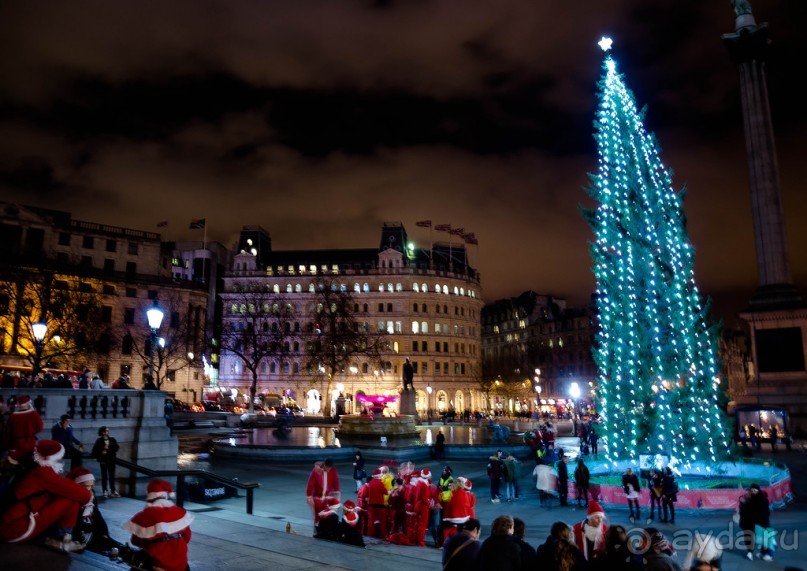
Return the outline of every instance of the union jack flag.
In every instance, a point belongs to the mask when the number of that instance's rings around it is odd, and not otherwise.
[[[464,228],[457,228],[453,229],[450,229],[449,232],[451,235],[462,236],[463,236],[464,232]]]
[[[451,225],[449,224],[440,224],[434,226],[434,229],[438,231],[449,232],[451,232]]]
[[[416,222],[416,226],[419,227],[431,228],[432,226],[432,221],[430,220],[422,220],[424,221],[420,221]]]

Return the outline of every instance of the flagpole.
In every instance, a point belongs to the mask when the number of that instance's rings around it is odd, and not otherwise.
[[[202,284],[207,285],[206,275],[205,270],[206,272],[206,264],[207,254],[206,250],[207,234],[207,217],[203,220],[205,220],[203,236],[203,248],[202,256],[203,254],[202,277]]]

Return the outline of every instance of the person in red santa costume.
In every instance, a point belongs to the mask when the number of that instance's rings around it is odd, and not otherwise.
[[[367,531],[368,536],[382,539],[386,538],[388,531],[388,491],[382,479],[382,473],[380,469],[375,469],[370,480],[367,484],[367,510],[368,514]]]
[[[338,474],[330,458],[326,458],[325,460],[316,462],[309,477],[306,488],[306,497],[308,505],[312,507],[314,518],[314,522],[315,530],[319,520],[319,513],[327,508],[328,504],[327,500],[330,498],[340,499],[340,483]]]
[[[155,570],[172,571],[184,571],[188,568],[188,544],[191,539],[190,525],[195,517],[182,508],[175,505],[171,498],[175,497],[171,484],[165,480],[155,479],[147,485],[146,507],[121,526],[131,533],[131,543],[140,548],[148,554]]]
[[[361,508],[357,507],[352,500],[346,500],[343,505],[343,516],[340,524],[338,541],[352,545],[362,547],[366,547],[361,533],[360,522],[360,518],[358,512]]]
[[[36,435],[44,429],[42,417],[34,408],[29,397],[21,394],[16,401],[16,409],[9,415],[3,435],[4,448],[8,451],[8,458],[10,463],[17,464],[21,462],[29,464],[32,460],[32,456],[36,443]]]
[[[15,489],[16,502],[7,509],[0,517],[0,541],[11,543],[27,542],[46,533],[45,544],[63,551],[83,551],[84,545],[72,539],[72,532],[82,506],[92,501],[92,493],[82,486],[60,475],[63,469],[64,447],[54,440],[42,440],[37,443],[33,453],[34,467],[28,472]]]
[[[425,539],[426,531],[429,525],[430,510],[432,503],[432,496],[430,487],[432,474],[428,468],[424,468],[419,473],[419,478],[413,478],[413,482],[416,486],[415,500],[413,504],[414,509],[417,513],[417,524],[418,528],[414,536],[416,539],[415,545],[425,547]]]
[[[452,492],[450,500],[444,507],[442,524],[443,532],[443,542],[458,531],[466,521],[475,516],[474,509],[475,501],[475,497],[471,491],[473,483],[464,476],[460,476],[451,484]]]
[[[591,561],[597,557],[604,549],[605,533],[609,527],[605,524],[605,513],[598,501],[593,500],[589,502],[586,520],[579,522],[573,526],[573,535],[575,543],[587,560]]]
[[[341,505],[338,499],[331,497],[326,499],[326,507],[318,513],[319,520],[316,526],[314,537],[320,539],[335,541],[339,539],[339,526],[340,522],[338,512]]]

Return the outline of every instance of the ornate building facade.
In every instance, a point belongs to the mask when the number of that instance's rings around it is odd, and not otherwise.
[[[268,358],[259,364],[257,392],[291,401],[313,414],[324,410],[322,399],[344,397],[347,412],[357,411],[356,396],[367,395],[397,396],[402,388],[403,365],[408,357],[413,365],[418,413],[483,409],[481,384],[480,316],[482,305],[480,275],[468,265],[464,247],[450,244],[434,244],[429,250],[413,247],[402,223],[383,223],[379,247],[358,249],[274,251],[267,231],[253,226],[243,228],[231,270],[225,274],[222,296],[223,328],[235,329],[244,322],[243,291],[262,292],[253,305],[257,307],[278,302],[289,305],[294,316],[288,326],[288,353],[282,358]],[[329,396],[322,375],[306,367],[305,341],[315,319],[316,289],[324,278],[351,298],[354,320],[368,330],[385,332],[387,344],[379,364],[358,358],[333,375],[335,391]],[[252,377],[240,357],[222,348],[219,381],[221,387],[247,393]]]
[[[191,283],[178,283],[171,278],[170,250],[165,250],[158,233],[72,219],[70,213],[0,202],[0,369],[32,372],[33,368],[83,371],[86,367],[98,373],[107,384],[128,373],[133,389],[142,387],[147,375],[151,333],[145,312],[157,302],[166,314],[158,334],[166,345],[155,349],[155,359],[163,390],[176,394],[182,386],[189,395],[193,386],[200,396],[204,379],[188,354],[202,355],[205,348],[208,293]],[[47,333],[38,348],[32,330],[33,323],[47,324]]]

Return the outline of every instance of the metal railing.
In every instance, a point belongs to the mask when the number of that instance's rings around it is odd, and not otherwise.
[[[254,490],[261,485],[256,482],[242,483],[235,480],[223,477],[204,470],[153,470],[115,457],[115,464],[132,471],[152,477],[176,477],[176,503],[179,507],[183,507],[187,487],[185,481],[187,477],[197,477],[246,491],[246,514],[253,515]]]

